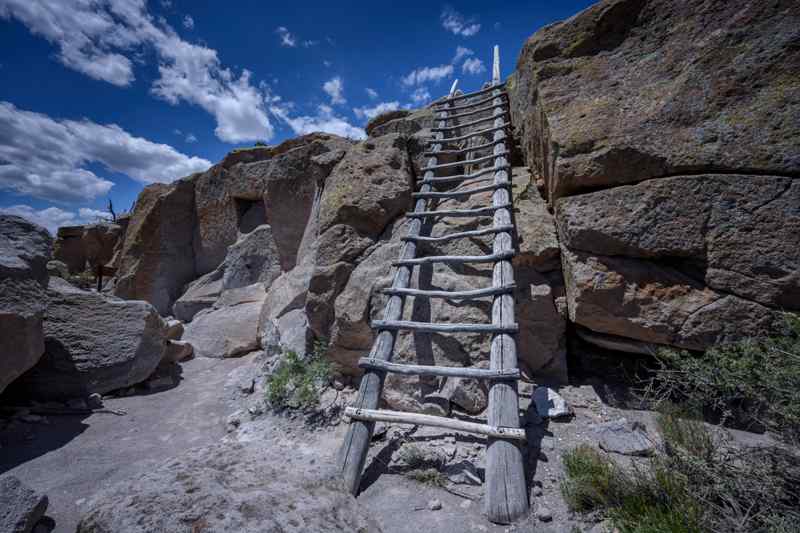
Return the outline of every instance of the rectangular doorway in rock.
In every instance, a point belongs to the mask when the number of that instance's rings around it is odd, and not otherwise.
[[[261,197],[255,199],[239,198],[234,198],[237,211],[237,222],[239,232],[243,234],[249,233],[261,224],[267,224],[265,203]]]

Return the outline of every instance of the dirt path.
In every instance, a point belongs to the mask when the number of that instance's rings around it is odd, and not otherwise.
[[[105,407],[125,410],[128,414],[121,416],[105,413],[97,413],[87,417],[75,416],[49,416],[47,424],[21,425],[0,435],[3,447],[0,459],[0,473],[12,473],[34,488],[47,494],[50,501],[47,514],[56,521],[56,533],[73,533],[83,511],[82,506],[88,497],[107,484],[123,480],[187,449],[219,441],[225,431],[225,418],[230,412],[230,391],[224,387],[229,372],[249,362],[252,356],[239,359],[215,359],[199,358],[184,362],[181,383],[174,388],[149,394],[105,400]]]

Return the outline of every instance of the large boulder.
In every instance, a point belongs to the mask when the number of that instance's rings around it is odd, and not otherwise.
[[[57,400],[87,396],[93,393],[103,393],[137,384],[149,377],[162,359],[166,344],[166,324],[152,305],[142,301],[128,301],[80,289],[59,278],[51,278],[48,289],[49,303],[44,323],[45,352],[37,364],[14,383],[11,388],[14,394],[41,400]]]
[[[665,178],[562,199],[557,202],[557,217],[562,246],[570,319],[597,332],[692,349],[704,349],[716,343],[781,331],[780,311],[800,309],[800,180],[773,176],[711,174]]]
[[[213,532],[232,531],[251,533],[279,531],[289,533],[322,532],[380,532],[380,526],[369,517],[356,501],[341,485],[336,471],[327,461],[296,446],[281,449],[253,442],[245,444],[223,444],[194,449],[179,458],[170,460],[131,480],[104,489],[86,503],[87,511],[77,528],[77,533],[102,533],[114,531],[130,533],[147,533],[156,531],[183,532]]]
[[[193,240],[196,219],[194,211],[194,184],[191,179],[183,179],[170,184],[155,184],[147,186],[140,194],[128,225],[119,259],[114,294],[123,298],[150,302],[163,315],[171,314],[173,303],[180,295],[185,285],[196,277],[194,261]]]
[[[47,496],[33,490],[16,477],[11,475],[7,475],[0,478],[0,531],[7,533],[31,533],[39,520],[44,517],[49,502]]]
[[[264,284],[257,283],[250,286],[224,291],[211,308],[202,310],[186,325],[182,339],[193,345],[195,355],[204,357],[223,358],[239,356],[257,349],[259,345],[258,330],[259,319],[266,294]]]
[[[529,165],[545,180],[550,201],[566,195],[665,176],[703,172],[728,172],[797,175],[800,171],[800,84],[796,29],[800,23],[800,4],[792,0],[733,2],[723,0],[603,0],[565,21],[547,26],[528,39],[521,52],[515,73],[509,81],[512,117]]]
[[[53,258],[67,265],[70,273],[74,274],[78,274],[84,271],[86,267],[87,258],[85,244],[82,239],[84,227],[79,225],[77,226],[63,226],[58,228],[53,249]]]
[[[48,281],[47,263],[50,259],[52,239],[47,230],[16,216],[0,215],[0,393],[4,390],[9,384],[37,363],[44,352],[43,316],[47,305],[46,289]]]

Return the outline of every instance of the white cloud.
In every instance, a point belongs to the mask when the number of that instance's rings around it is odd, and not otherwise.
[[[286,47],[296,47],[297,45],[296,37],[284,26],[280,26],[274,31],[279,35],[280,41],[281,46]]]
[[[411,98],[415,104],[421,104],[425,103],[431,99],[431,95],[426,87],[419,87],[411,94]]]
[[[378,94],[374,89],[370,88],[366,88],[365,90],[370,99],[377,99],[379,95]]]
[[[164,9],[168,9],[172,7],[172,1],[170,0],[161,0],[161,4]]]
[[[332,62],[328,60],[323,60],[323,65],[328,68],[330,68],[332,66]]]
[[[456,64],[463,58],[474,55],[474,51],[468,48],[461,46],[457,46],[456,50],[456,54],[451,62],[452,64]]]
[[[190,30],[194,28],[194,18],[189,15],[185,15],[183,19],[182,23],[184,27],[185,28]]]
[[[441,15],[441,20],[443,28],[451,32],[456,35],[460,35],[465,37],[469,37],[473,36],[479,32],[481,25],[475,22],[474,19],[467,19],[450,6],[446,6]]]
[[[84,224],[94,222],[99,218],[107,219],[111,217],[107,212],[89,208],[80,208],[77,213],[69,211],[56,207],[49,207],[44,209],[38,210],[30,206],[21,204],[0,208],[0,213],[19,216],[46,228],[51,234],[55,235],[59,227],[63,226]]]
[[[169,182],[191,173],[207,169],[212,164],[205,159],[184,155],[168,145],[155,143],[140,137],[135,137],[116,125],[100,125],[87,120],[55,120],[43,114],[22,110],[7,102],[0,102],[0,189],[59,202],[91,199],[109,192],[114,183],[99,177],[84,167],[91,162],[100,163],[110,170],[124,174],[142,183]]]
[[[442,65],[437,67],[422,67],[415,70],[410,73],[402,79],[403,85],[408,86],[420,85],[429,81],[438,82],[442,79],[451,77],[453,73],[454,69],[452,65]]]
[[[481,59],[475,58],[469,58],[464,61],[462,68],[462,72],[471,74],[476,75],[485,72],[486,68],[484,64]]]
[[[187,143],[193,143],[197,142],[198,139],[197,138],[194,134],[189,133],[186,137],[185,140]]]
[[[345,104],[346,100],[343,96],[343,83],[340,77],[336,76],[323,84],[323,90],[330,96],[332,104]]]
[[[286,105],[282,106],[271,106],[270,111],[282,120],[298,135],[303,135],[315,132],[323,132],[358,139],[365,139],[366,135],[363,129],[349,124],[344,118],[336,116],[331,107],[323,104],[318,106],[316,115],[312,116],[305,116],[291,117],[289,114],[290,106]]]
[[[383,113],[399,109],[400,105],[398,101],[394,101],[390,102],[382,102],[370,108],[367,107],[355,108],[352,110],[359,119],[371,119]]]
[[[135,78],[131,58],[141,57],[144,48],[151,47],[158,57],[160,78],[153,83],[151,93],[175,105],[182,100],[199,106],[214,116],[217,122],[216,134],[222,141],[231,142],[272,138],[274,132],[265,109],[264,95],[250,83],[250,71],[244,70],[238,76],[222,65],[215,50],[182,40],[172,28],[162,20],[157,21],[146,9],[144,0],[0,0],[0,17],[18,19],[34,33],[59,46],[59,59],[66,66],[93,78],[124,87],[130,85]]]

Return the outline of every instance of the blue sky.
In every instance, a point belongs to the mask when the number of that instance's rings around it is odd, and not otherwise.
[[[118,211],[127,209],[143,186],[153,182],[169,182],[218,162],[229,150],[260,140],[272,144],[315,129],[359,138],[368,119],[383,110],[422,106],[443,94],[456,77],[464,90],[475,90],[490,77],[492,45],[500,44],[502,76],[511,74],[523,41],[543,25],[571,16],[594,2],[565,0],[530,2],[305,2],[301,4],[242,0],[200,2],[181,0],[0,0],[0,210],[25,216],[49,228],[93,220],[111,197]]]

